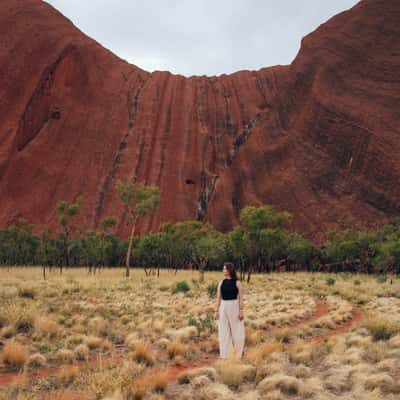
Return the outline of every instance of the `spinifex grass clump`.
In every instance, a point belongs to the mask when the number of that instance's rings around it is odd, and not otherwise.
[[[365,326],[372,336],[375,341],[382,340],[386,341],[395,335],[400,333],[400,323],[395,323],[391,321],[382,319],[373,319],[371,318],[365,322]]]
[[[29,357],[29,353],[26,347],[25,347],[13,340],[6,343],[2,352],[2,358],[4,363],[8,369],[13,370],[21,370],[24,366]]]

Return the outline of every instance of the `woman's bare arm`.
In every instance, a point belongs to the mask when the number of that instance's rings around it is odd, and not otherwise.
[[[217,301],[216,306],[214,311],[218,314],[219,310],[219,308],[221,301],[221,282],[222,282],[221,280],[218,284],[217,291]],[[218,319],[217,317],[216,319]]]
[[[243,286],[241,282],[242,281],[237,281],[236,284],[238,289],[239,305],[239,318],[242,319],[243,319],[243,301],[244,293]]]

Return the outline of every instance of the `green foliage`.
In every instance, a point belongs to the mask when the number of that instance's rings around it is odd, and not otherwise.
[[[180,281],[176,282],[175,286],[172,289],[172,293],[175,294],[181,292],[185,293],[189,291],[190,291],[190,287],[188,283],[184,280],[185,281]]]
[[[200,317],[196,318],[192,316],[189,318],[188,325],[197,327],[198,331],[201,332],[208,331],[210,334],[216,331],[216,328],[214,318],[212,313],[208,312],[204,318]]]
[[[330,277],[329,276],[326,280],[326,284],[329,286],[333,286],[335,284],[336,280],[334,278]]]
[[[40,244],[39,239],[33,235],[33,231],[34,225],[29,224],[27,220],[20,218],[16,224],[0,230],[0,261],[2,264],[17,265],[26,265],[30,263],[35,263],[36,259],[36,254]]]
[[[131,179],[125,182],[121,180],[117,180],[116,185],[116,189],[122,202],[127,206],[132,216],[140,218],[149,213],[152,213],[159,206],[160,197],[159,188],[155,186],[149,186],[139,183]]]
[[[249,259],[254,263],[256,260],[261,261],[261,259],[272,260],[283,256],[286,252],[288,245],[288,233],[282,228],[291,221],[292,217],[289,213],[285,212],[281,213],[276,211],[272,206],[265,205],[260,207],[246,207],[241,210],[239,219],[240,219],[241,228],[236,231],[230,239],[234,240],[233,246],[234,252],[237,252],[239,244],[243,245],[241,254]]]
[[[208,294],[210,298],[215,298],[217,295],[218,283],[216,282],[212,282],[212,283],[208,285],[207,290]]]
[[[294,233],[289,235],[288,242],[287,253],[288,257],[292,260],[297,264],[305,265],[310,261],[312,257],[316,250],[313,244],[298,233]]]
[[[106,230],[110,228],[115,226],[117,222],[117,218],[113,216],[108,216],[103,219],[100,224],[103,229]]]
[[[117,223],[117,217],[109,216],[99,222],[99,228],[83,233],[74,223],[81,207],[82,195],[69,204],[65,199],[58,203],[56,209],[62,231],[56,233],[47,227],[42,227],[38,236],[33,234],[34,226],[24,219],[19,219],[17,223],[6,228],[0,228],[0,265],[29,265],[60,266],[64,265],[101,266],[119,266],[123,264],[130,248],[130,262],[136,265],[169,268],[192,268],[201,272],[197,284],[201,285],[205,270],[219,268],[224,261],[232,261],[245,270],[276,270],[280,265],[316,271],[326,266],[328,271],[345,272],[339,277],[352,280],[350,273],[359,272],[382,274],[378,281],[384,283],[388,274],[400,274],[400,218],[375,230],[358,231],[348,222],[339,220],[339,228],[326,232],[327,239],[322,248],[318,249],[299,233],[286,231],[286,227],[291,221],[291,214],[279,212],[269,205],[245,207],[241,211],[239,217],[240,224],[227,233],[218,232],[212,225],[198,221],[183,221],[163,224],[159,232],[145,235],[139,239],[132,236],[132,240],[119,240],[112,232]],[[154,211],[159,203],[159,188],[146,186],[132,181],[117,181],[117,186],[121,199],[128,208],[128,220],[132,221]],[[355,280],[354,285],[362,283]]]

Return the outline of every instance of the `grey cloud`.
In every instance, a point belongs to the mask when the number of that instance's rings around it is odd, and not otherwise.
[[[150,0],[146,1],[128,0],[94,0],[90,1],[74,0],[46,0],[67,17],[80,29],[122,58],[148,71],[159,70],[167,70],[187,76],[194,75],[216,75],[233,72],[244,69],[252,70],[279,64],[289,64],[297,54],[302,38],[334,15],[351,7],[356,4],[357,0],[337,0],[333,1],[309,0],[213,0],[184,1],[180,0]]]

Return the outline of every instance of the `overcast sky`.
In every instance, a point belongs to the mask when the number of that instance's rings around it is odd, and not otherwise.
[[[194,75],[217,75],[245,69],[255,70],[260,68],[274,65],[291,63],[299,50],[301,38],[311,32],[335,14],[350,8],[359,1],[355,0],[181,0],[46,0],[72,21],[78,28],[127,61],[151,72],[155,70],[166,70],[187,76]]]

